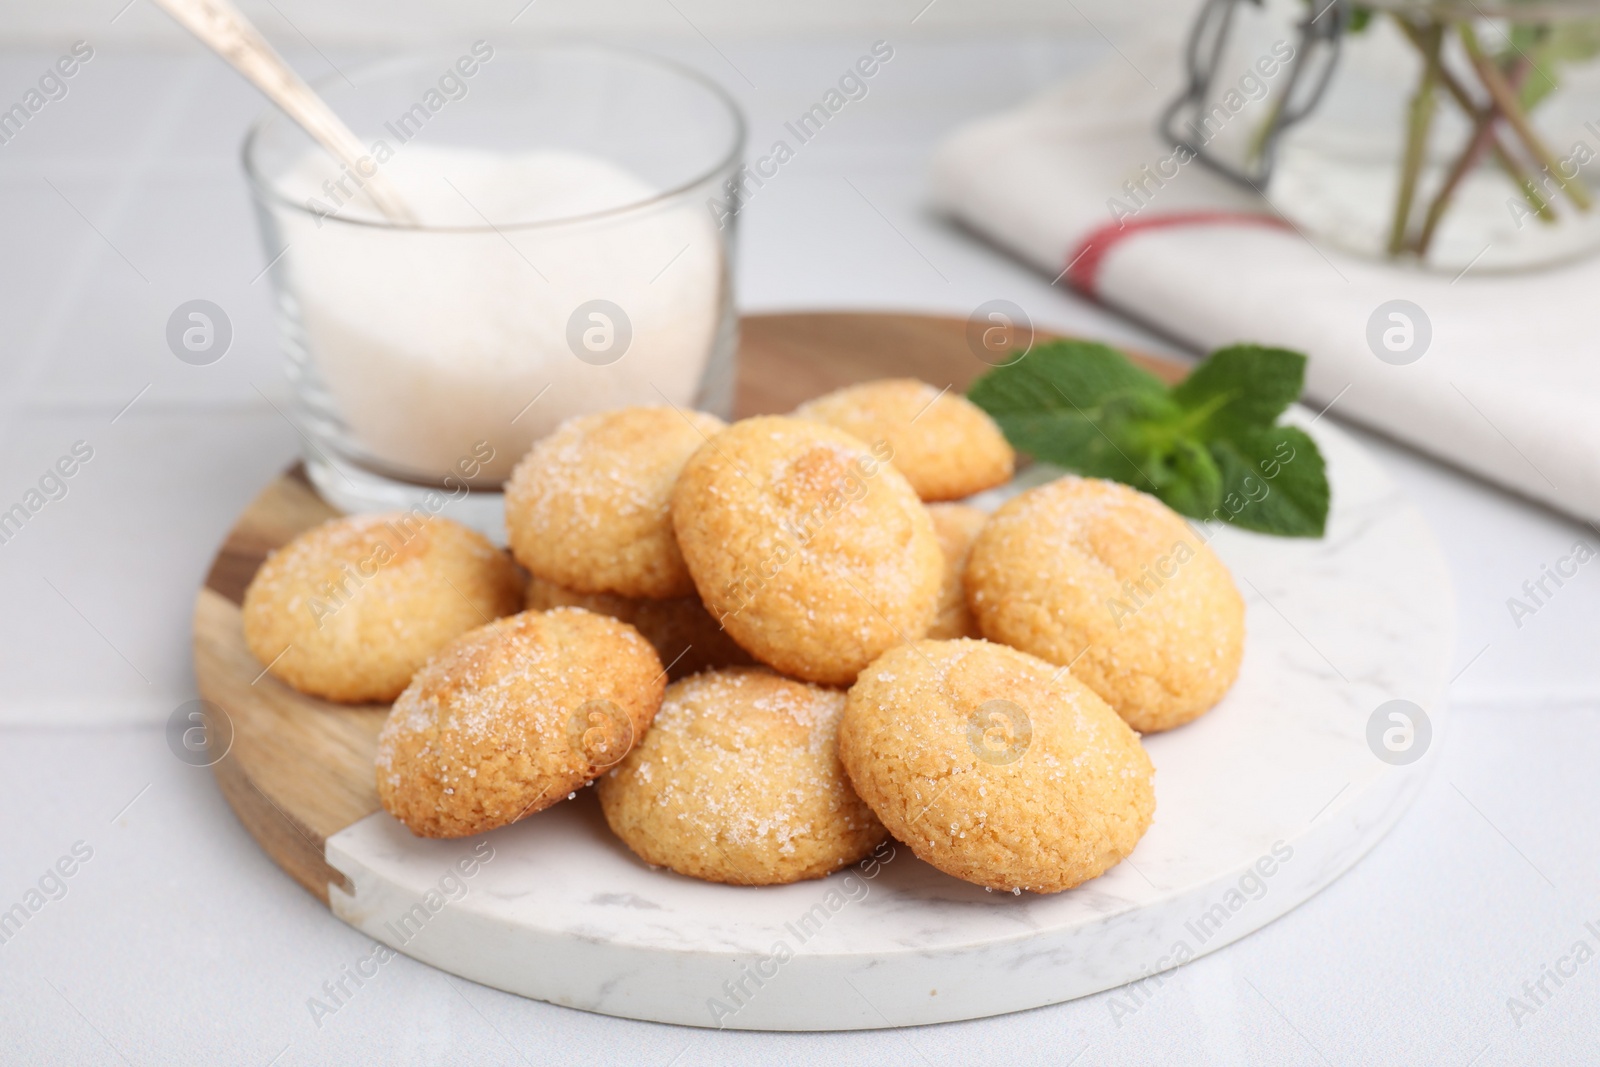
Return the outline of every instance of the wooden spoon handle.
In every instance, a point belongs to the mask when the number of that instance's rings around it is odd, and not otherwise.
[[[376,170],[376,164],[358,138],[301,77],[278,54],[245,15],[228,0],[155,0],[156,4],[238,71],[339,161],[347,167],[390,221],[415,225],[415,217],[387,178]]]

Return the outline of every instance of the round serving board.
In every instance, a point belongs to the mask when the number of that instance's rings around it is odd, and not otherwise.
[[[1387,700],[1406,699],[1426,710],[1434,749],[1446,721],[1444,698],[1453,609],[1445,568],[1424,523],[1378,466],[1345,434],[1296,412],[1326,455],[1334,502],[1325,539],[1291,541],[1225,528],[1212,540],[1247,600],[1247,649],[1239,681],[1218,708],[1191,725],[1145,739],[1158,773],[1156,822],[1129,859],[1100,878],[1058,896],[993,894],[940,873],[892,842],[870,860],[826,879],[774,888],[706,884],[645,866],[608,832],[591,791],[499,831],[459,841],[418,840],[379,808],[372,763],[386,706],[344,707],[298,694],[265,673],[243,644],[239,603],[266,553],[334,514],[296,470],[279,477],[244,511],[217,556],[195,606],[195,665],[200,694],[227,714],[207,735],[228,748],[213,770],[239,820],[280,866],[348,923],[406,954],[475,981],[542,1000],[608,1014],[690,1025],[789,1030],[866,1028],[968,1019],[1054,1003],[1144,978],[1238,939],[1301,903],[1355,863],[1401,815],[1433,761],[1431,752],[1404,766],[1378,758],[1368,740],[1370,719]],[[960,390],[986,368],[968,346],[965,320],[865,313],[747,316],[742,325],[736,415],[780,412],[849,381],[908,375]],[[1181,364],[1140,358],[1169,381],[1182,375]],[[1018,484],[1043,481],[1055,472],[1033,467]]]

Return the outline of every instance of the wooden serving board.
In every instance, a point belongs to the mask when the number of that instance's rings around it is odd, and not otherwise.
[[[1287,416],[1312,434],[1326,460],[1334,502],[1325,539],[1270,538],[1225,526],[1208,541],[1245,593],[1247,649],[1238,680],[1219,706],[1196,722],[1143,741],[1156,769],[1157,817],[1131,857],[1099,878],[1060,895],[992,894],[933,869],[905,849],[818,881],[755,889],[702,882],[646,866],[607,831],[591,795],[483,836],[489,851],[462,892],[441,903],[439,872],[458,867],[465,842],[418,839],[380,810],[374,786],[375,743],[387,706],[339,707],[296,693],[266,673],[243,644],[240,609],[244,590],[268,552],[334,514],[296,470],[277,478],[244,512],[217,556],[195,606],[195,662],[200,694],[220,711],[207,731],[208,755],[229,804],[267,853],[341,920],[400,953],[479,983],[556,1004],[635,1019],[718,1028],[800,1030],[877,1028],[972,1019],[1056,1003],[1135,981],[1246,936],[1308,899],[1359,860],[1415,798],[1435,758],[1426,743],[1411,760],[1392,760],[1373,738],[1386,709],[1401,700],[1436,732],[1444,729],[1452,615],[1446,568],[1421,516],[1371,456],[1335,426],[1295,407]],[[961,319],[863,313],[753,316],[744,320],[735,414],[779,412],[843,384],[884,376],[912,376],[959,391],[986,369]],[[771,991],[715,1013],[711,1002],[797,937]],[[987,504],[1055,474],[1040,467],[983,499]],[[1138,360],[1170,381],[1184,373],[1177,362]],[[795,917],[824,913],[825,926],[796,936]],[[1245,900],[1240,888],[1266,878],[1270,892]]]
[[[244,511],[217,553],[195,605],[194,662],[200,696],[225,711],[228,723],[211,723],[207,738],[232,746],[212,765],[221,790],[242,823],[275,862],[326,904],[331,883],[348,883],[325,859],[326,839],[379,809],[373,770],[377,734],[388,711],[388,705],[345,706],[300,694],[266,673],[244,644],[240,611],[245,589],[268,553],[338,512],[319,498],[297,466],[274,480]],[[804,400],[851,383],[884,377],[914,377],[961,392],[988,367],[970,348],[967,320],[909,314],[866,313],[748,315],[741,323],[735,416],[788,412]],[[1132,358],[1170,382],[1185,373],[1181,363],[1138,355]]]

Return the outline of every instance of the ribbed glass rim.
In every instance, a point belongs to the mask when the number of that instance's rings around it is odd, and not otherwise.
[[[584,214],[521,222],[460,226],[438,226],[381,219],[344,218],[337,215],[321,215],[283,194],[260,172],[253,157],[257,143],[270,123],[292,121],[275,107],[268,107],[250,126],[241,145],[241,163],[251,187],[259,198],[303,215],[341,224],[384,230],[476,234],[570,226],[622,216],[668,202],[698,187],[743,157],[748,125],[736,101],[718,82],[683,64],[641,50],[594,43],[568,43],[506,49],[509,54],[528,56],[543,53],[593,53],[656,67],[702,86],[723,106],[733,123],[730,149],[709,167],[673,187],[632,202]],[[388,73],[395,70],[453,60],[454,54],[431,52],[399,55],[356,69],[351,80]],[[310,82],[319,93],[327,86],[347,80],[337,72]]]

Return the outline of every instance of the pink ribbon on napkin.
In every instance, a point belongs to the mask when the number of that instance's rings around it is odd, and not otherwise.
[[[1080,243],[1064,271],[1065,280],[1073,288],[1090,297],[1098,297],[1097,288],[1099,272],[1106,255],[1121,242],[1144,231],[1183,226],[1214,225],[1255,225],[1286,229],[1285,221],[1275,216],[1257,213],[1216,210],[1203,210],[1171,213],[1146,218],[1109,223],[1091,231]]]

